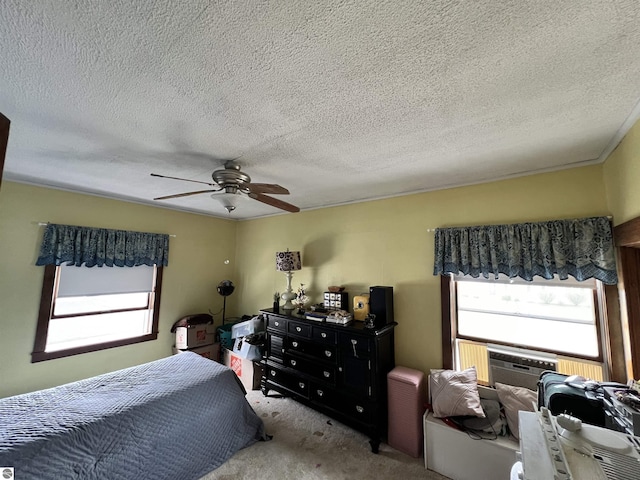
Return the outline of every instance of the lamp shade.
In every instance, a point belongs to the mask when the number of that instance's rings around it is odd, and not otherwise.
[[[299,251],[291,251],[287,250],[286,252],[276,252],[276,269],[279,271],[290,271],[301,270],[301,256]]]

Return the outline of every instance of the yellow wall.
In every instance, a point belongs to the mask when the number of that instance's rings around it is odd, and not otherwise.
[[[173,338],[169,331],[173,323],[184,315],[208,311],[219,312],[223,300],[214,289],[221,280],[234,277],[235,236],[236,222],[158,208],[18,184],[4,181],[0,193],[0,397],[31,391],[150,361],[170,355]],[[164,271],[158,340],[124,347],[32,364],[30,359],[35,333],[44,268],[34,266],[44,229],[36,224],[42,221],[57,223],[175,234],[170,240],[169,265]],[[233,311],[234,296],[228,298],[227,311]],[[225,259],[232,260],[228,265],[223,264]]]
[[[284,291],[286,282],[283,274],[275,270],[275,252],[287,249],[300,250],[303,256],[303,269],[295,273],[293,279],[294,290],[301,283],[305,284],[314,303],[320,302],[322,293],[329,285],[344,285],[351,296],[368,291],[369,285],[389,285],[394,287],[395,316],[399,325],[396,330],[396,364],[426,371],[441,366],[440,287],[439,278],[433,276],[433,234],[426,230],[437,227],[520,222],[602,215],[608,215],[601,165],[592,166],[478,185],[316,210],[242,222],[238,224],[236,261],[238,265],[239,300],[244,313],[252,313],[271,306],[273,291]]]
[[[611,155],[605,161],[603,169],[603,177],[606,188],[608,206],[613,215],[615,225],[623,223],[640,215],[640,120],[631,129]]]
[[[175,320],[186,314],[220,310],[223,300],[214,290],[219,281],[229,277],[236,285],[236,291],[227,301],[227,315],[253,314],[272,305],[272,292],[285,290],[285,276],[275,270],[275,252],[288,248],[303,251],[303,269],[294,275],[293,288],[304,282],[314,303],[321,301],[321,295],[328,285],[344,285],[351,296],[368,291],[370,285],[393,285],[396,317],[396,363],[425,371],[441,365],[440,292],[439,278],[433,276],[433,233],[427,231],[435,227],[545,220],[609,214],[600,165],[491,183],[239,222],[235,222],[3,181],[0,197],[0,397],[35,390],[149,361],[169,355],[173,339],[168,330]],[[42,233],[39,221],[176,234],[170,244],[170,265],[164,273],[159,340],[35,364],[30,363],[42,282],[42,268],[34,266]]]

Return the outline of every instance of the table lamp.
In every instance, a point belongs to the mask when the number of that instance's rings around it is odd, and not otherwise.
[[[283,306],[283,310],[292,310],[296,307],[292,303],[292,301],[296,296],[291,287],[291,280],[293,275],[293,271],[301,270],[301,256],[299,251],[289,251],[289,249],[285,252],[276,252],[276,270],[285,272],[287,280],[287,287],[285,292],[280,296],[286,302]]]

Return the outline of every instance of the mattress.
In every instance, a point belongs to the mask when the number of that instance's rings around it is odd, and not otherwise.
[[[222,464],[237,451],[265,437],[263,423],[246,401],[245,390],[234,373],[227,367],[193,353],[187,352],[145,364],[36,392],[0,399],[0,466],[15,467],[15,478],[26,479],[175,479],[197,479]]]

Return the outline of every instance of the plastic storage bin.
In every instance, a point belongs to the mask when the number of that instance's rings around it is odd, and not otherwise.
[[[252,345],[244,341],[243,337],[239,337],[234,340],[233,353],[243,358],[254,361],[261,360],[262,354],[260,347],[256,345]]]
[[[260,316],[256,316],[249,320],[238,323],[233,324],[231,331],[231,338],[235,339],[241,337],[255,333],[261,332],[265,330],[264,325],[264,319]]]
[[[217,328],[217,332],[221,346],[228,349],[233,349],[234,342],[232,338],[232,331],[233,323],[227,323]]]
[[[423,415],[425,407],[426,393],[425,376],[423,372],[405,367],[397,366],[387,374],[388,396],[388,444],[392,447],[415,458],[422,456],[423,442]]]

